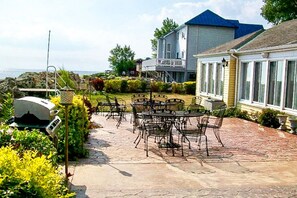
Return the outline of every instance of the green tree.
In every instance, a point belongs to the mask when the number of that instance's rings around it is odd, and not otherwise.
[[[134,60],[135,52],[131,50],[130,46],[127,46],[121,47],[118,43],[115,48],[110,51],[111,54],[108,59],[111,68],[115,71],[117,75],[122,75],[123,72],[126,72],[127,75],[129,69],[131,69],[135,67],[135,62]]]
[[[152,39],[151,40],[153,55],[154,56],[157,49],[157,43],[158,39],[159,39],[164,36],[178,27],[178,25],[177,23],[172,20],[174,19],[165,18],[162,23],[162,27],[160,29],[158,28],[155,29],[154,34],[154,38]]]
[[[75,89],[75,82],[72,80],[70,72],[66,70],[62,67],[58,72],[59,72],[59,75],[58,82],[61,87],[63,87],[67,86],[73,89]]]
[[[297,0],[263,0],[264,4],[261,9],[261,14],[266,20],[275,25],[276,25],[284,21],[292,20],[297,18]]]

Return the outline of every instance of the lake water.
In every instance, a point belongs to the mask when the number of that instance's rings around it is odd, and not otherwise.
[[[5,79],[6,77],[10,77],[15,78],[26,72],[41,72],[46,70],[34,69],[0,69],[0,79]],[[97,73],[99,73],[99,71],[72,71],[75,73],[81,75],[79,76],[85,75],[89,75]]]

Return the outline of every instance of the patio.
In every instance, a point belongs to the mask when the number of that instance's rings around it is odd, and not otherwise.
[[[127,121],[123,121],[117,130],[116,125],[117,121],[113,119],[106,120],[103,115],[93,115],[93,121],[102,125],[104,128],[94,129],[90,135],[90,139],[87,145],[90,150],[90,156],[86,159],[81,159],[76,162],[71,162],[70,172],[74,174],[70,179],[71,189],[77,192],[78,197],[202,197],[272,197],[292,197],[297,196],[296,184],[297,180],[297,136],[274,129],[263,127],[255,123],[235,118],[225,118],[221,131],[221,137],[225,147],[221,146],[217,141],[211,129],[207,131],[209,147],[209,156],[207,156],[203,144],[201,150],[197,150],[197,145],[193,146],[191,151],[185,147],[183,158],[180,150],[175,150],[175,157],[170,150],[166,153],[166,149],[161,149],[151,140],[148,158],[145,154],[143,140],[136,149],[133,143],[137,133],[132,134],[132,126],[128,113]]]

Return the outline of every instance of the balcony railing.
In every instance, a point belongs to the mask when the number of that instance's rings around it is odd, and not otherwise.
[[[151,59],[142,62],[142,71],[150,71],[155,69],[153,68],[160,67],[174,67],[185,68],[185,60],[179,59]]]

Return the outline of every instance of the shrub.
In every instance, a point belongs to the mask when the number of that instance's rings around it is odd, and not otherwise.
[[[68,193],[68,189],[64,184],[64,178],[45,156],[38,156],[37,152],[31,151],[25,151],[21,159],[17,152],[11,148],[13,147],[2,147],[0,150],[0,168],[1,172],[0,181],[0,197],[47,197],[51,198],[58,197],[72,197],[76,194],[72,193]]]
[[[6,146],[10,145],[12,137],[12,135],[9,131],[10,127],[8,125],[0,124],[0,147]]]
[[[78,157],[85,157],[89,154],[87,150],[84,146],[84,142],[87,140],[89,133],[89,122],[88,117],[87,108],[84,104],[83,100],[81,96],[75,96],[73,100],[73,104],[69,108],[69,124],[68,122],[69,130],[69,158],[74,159]],[[60,158],[64,158],[65,138],[65,113],[64,106],[60,105],[60,97],[55,97],[50,100],[60,109],[59,115],[62,120],[62,124],[58,131],[58,153]]]
[[[243,119],[247,120],[251,120],[251,119],[247,111],[242,111],[238,108],[234,107],[229,107],[231,108],[227,108],[224,115],[226,117],[234,117]]]
[[[31,131],[25,130],[22,131],[20,130],[15,129],[12,135],[13,139],[12,143],[14,147],[18,152],[19,153],[23,153],[28,150],[36,151],[35,152],[39,155],[37,156],[45,155],[51,160],[53,164],[57,164],[57,151],[53,143],[49,138],[48,136],[35,129]]]
[[[30,150],[35,151],[39,156],[43,155],[47,156],[48,160],[49,158],[53,164],[57,164],[57,151],[53,143],[46,134],[43,133],[35,129],[31,131],[14,129],[11,132],[11,128],[7,125],[0,125],[0,146],[12,146],[21,156],[25,151]]]
[[[161,91],[164,92],[170,92],[171,90],[171,83],[163,83],[161,86]]]
[[[13,102],[13,98],[11,93],[6,93],[5,95],[4,93],[4,98],[3,103],[1,108],[0,106],[0,119],[1,117],[0,122],[1,120],[5,121],[9,120],[13,115],[14,113]]]
[[[116,93],[121,91],[121,85],[122,81],[121,83],[122,80],[114,79],[110,80],[106,80],[105,83],[105,88],[104,88],[107,93]]]
[[[279,115],[280,111],[274,110],[269,108],[265,108],[264,110],[263,108],[259,116],[258,121],[261,125],[269,127],[278,128],[280,126],[277,116],[278,113]]]
[[[184,88],[182,83],[172,83],[172,93],[184,94],[182,93],[184,93]]]
[[[139,80],[128,80],[128,90],[130,93],[134,93],[139,91],[141,88],[141,81]]]
[[[121,85],[120,89],[121,93],[126,93],[128,88],[128,84],[127,80],[121,80]]]
[[[184,82],[183,84],[186,95],[187,94],[195,95],[196,86],[196,82],[194,81],[190,81],[188,82]]]
[[[150,85],[153,92],[160,92],[161,91],[161,87],[163,83],[162,81],[151,81]]]
[[[92,114],[93,112],[92,105],[90,101],[87,97],[83,96],[83,101],[85,106],[87,107],[88,119],[89,123],[91,120]]]
[[[93,86],[96,91],[103,91],[104,85],[104,80],[100,78],[96,78],[91,81],[91,82]]]
[[[147,81],[143,80],[141,80],[141,84],[140,88],[142,92],[146,92],[147,90],[147,85],[148,85]]]

